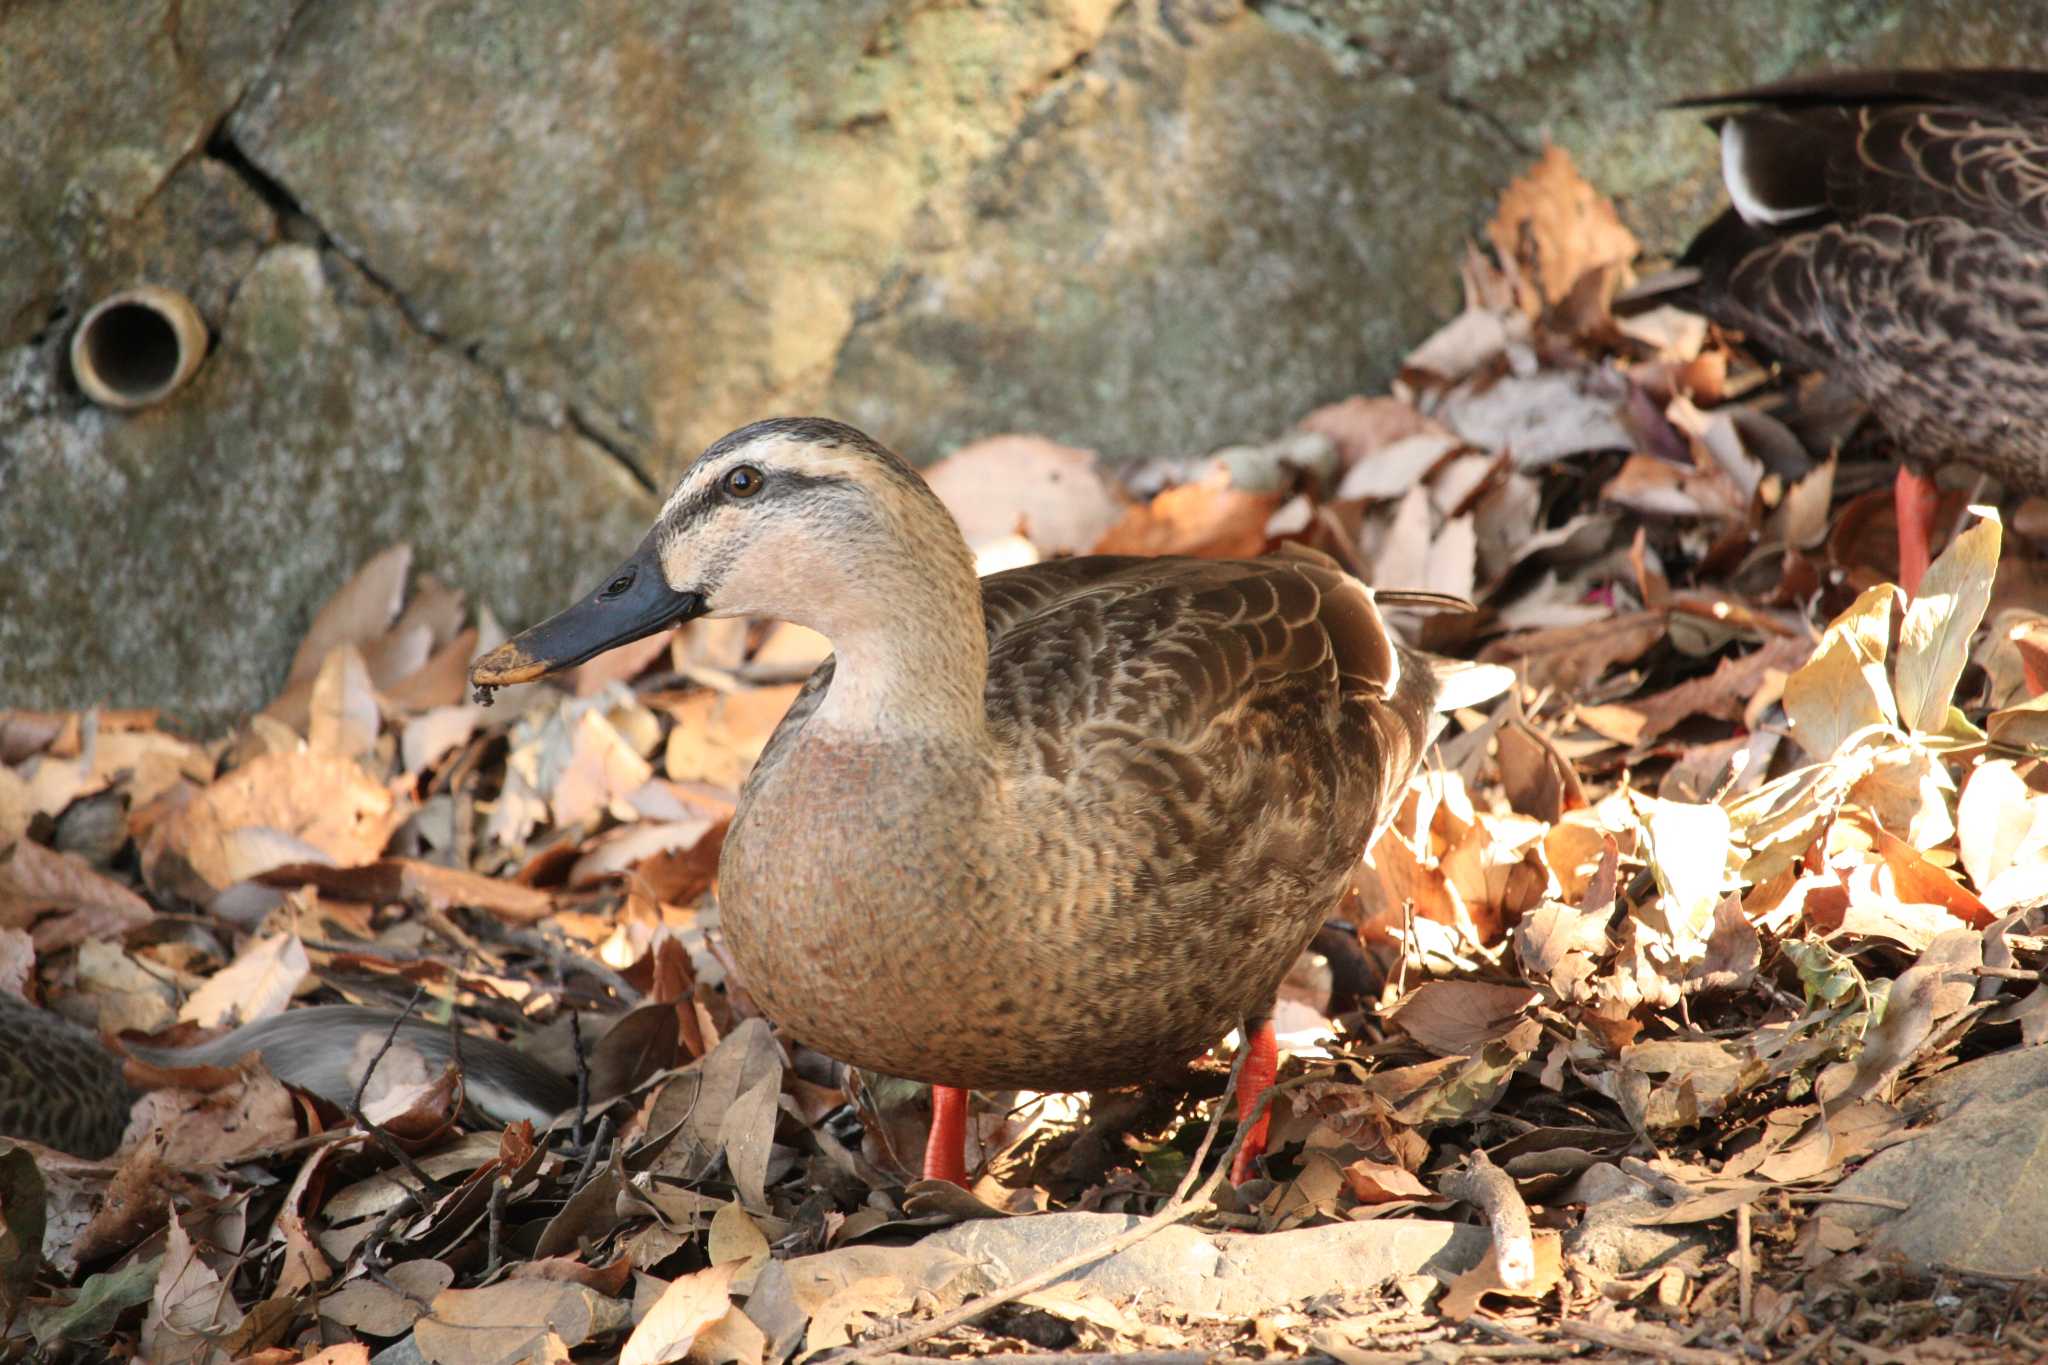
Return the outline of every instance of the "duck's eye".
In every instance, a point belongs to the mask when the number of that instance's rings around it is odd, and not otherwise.
[[[631,573],[624,573],[614,578],[605,588],[603,595],[608,598],[613,598],[621,595],[631,588],[635,580],[635,575]]]
[[[740,499],[750,498],[759,492],[764,485],[765,479],[760,470],[750,465],[738,465],[729,470],[722,478],[721,486],[728,495]]]

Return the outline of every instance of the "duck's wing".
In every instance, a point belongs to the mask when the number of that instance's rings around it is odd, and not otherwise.
[[[983,580],[990,635],[989,713],[992,729],[1017,768],[1070,788],[1170,802],[1209,830],[1243,830],[1251,809],[1294,813],[1304,837],[1372,826],[1415,767],[1426,739],[1437,684],[1425,662],[1393,641],[1368,589],[1323,556],[1308,554],[1248,561],[1087,557],[1027,567]]]

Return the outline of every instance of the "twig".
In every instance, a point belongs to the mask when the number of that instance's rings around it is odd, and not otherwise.
[[[1814,1334],[1781,1361],[1777,1365],[1803,1365],[1803,1362],[1819,1354],[1832,1343],[1837,1329],[1835,1324],[1829,1324],[1824,1330]]]
[[[487,1262],[479,1283],[489,1283],[496,1274],[502,1262],[504,1214],[509,1185],[505,1176],[501,1173],[493,1178],[488,1207],[488,1249]]]
[[[572,1142],[579,1146],[583,1143],[588,1119],[589,1088],[589,1072],[581,1026],[581,1011],[571,1010],[570,1020],[576,1068],[577,1103],[575,1120],[572,1129]]]
[[[1753,1267],[1752,1221],[1751,1204],[1746,1201],[1736,1209],[1736,1262],[1738,1274],[1738,1323],[1746,1328],[1752,1323]]]
[[[1229,1149],[1198,1191],[1188,1193],[1211,1149],[1249,1051],[1247,1046],[1239,1048],[1223,1096],[1218,1100],[1202,1140],[1172,1198],[1159,1211],[1129,1229],[1005,1287],[973,1299],[929,1321],[891,1337],[821,1357],[823,1365],[844,1365],[880,1359],[978,1318],[999,1307],[1038,1290],[1071,1273],[1135,1245],[1204,1207],[1227,1175],[1238,1150],[1282,1086],[1268,1088],[1250,1114],[1242,1117]]]
[[[1847,1194],[1830,1191],[1788,1192],[1784,1196],[1789,1202],[1797,1204],[1844,1204],[1868,1206],[1903,1212],[1912,1208],[1912,1202],[1881,1197]]]
[[[372,1136],[385,1151],[416,1180],[420,1190],[410,1192],[423,1211],[428,1203],[422,1192],[431,1192],[435,1199],[443,1198],[448,1187],[424,1171],[381,1125],[370,1122],[364,1115],[362,1101],[374,1072],[393,1046],[400,1028],[411,1016],[424,992],[423,986],[416,988],[404,1011],[393,1020],[385,1041],[366,1067],[348,1108],[350,1119],[358,1128]]]
[[[1609,1348],[1633,1352],[1654,1358],[1676,1361],[1681,1365],[1740,1365],[1741,1358],[1731,1353],[1678,1345],[1639,1335],[1600,1327],[1574,1319],[1563,1319],[1556,1324],[1562,1334]]]
[[[1495,1264],[1503,1282],[1508,1288],[1521,1289],[1534,1282],[1535,1272],[1532,1226],[1529,1212],[1511,1177],[1491,1161],[1482,1149],[1473,1148],[1467,1167],[1448,1173],[1439,1180],[1439,1190],[1444,1196],[1471,1203],[1486,1215],[1493,1245]]]

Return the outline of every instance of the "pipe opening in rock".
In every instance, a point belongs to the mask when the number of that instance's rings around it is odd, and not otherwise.
[[[197,368],[206,348],[206,328],[188,299],[173,291],[145,285],[112,295],[90,310],[80,324],[71,344],[71,363],[77,383],[90,400],[107,407],[133,410],[159,401],[185,382]]]

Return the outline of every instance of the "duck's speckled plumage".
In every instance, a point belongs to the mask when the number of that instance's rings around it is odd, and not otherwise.
[[[690,614],[779,616],[820,630],[836,650],[804,688],[748,778],[721,859],[722,929],[747,990],[793,1036],[849,1063],[953,1087],[1101,1088],[1165,1074],[1270,1007],[1278,981],[1335,905],[1374,828],[1421,758],[1436,688],[1429,666],[1392,641],[1367,588],[1312,552],[1250,562],[1082,557],[978,579],[957,526],[918,475],[866,435],[816,418],[758,423],[715,443],[686,470],[647,540],[602,590],[476,662],[479,686],[525,680]]]
[[[1835,373],[1861,395],[1909,462],[1921,468],[1953,460],[1986,470],[2017,491],[2048,493],[2048,72],[2002,71],[1885,71],[1814,77],[1685,103],[1744,106],[1720,118],[1726,177],[1738,203],[1700,235],[1681,262],[1701,271],[1695,299],[1706,314],[1799,366]]]
[[[6,992],[0,995],[0,1118],[0,1135],[22,1138],[83,1157],[98,1159],[113,1153],[121,1140],[137,1092],[125,1082],[120,1064],[90,1030]]]

